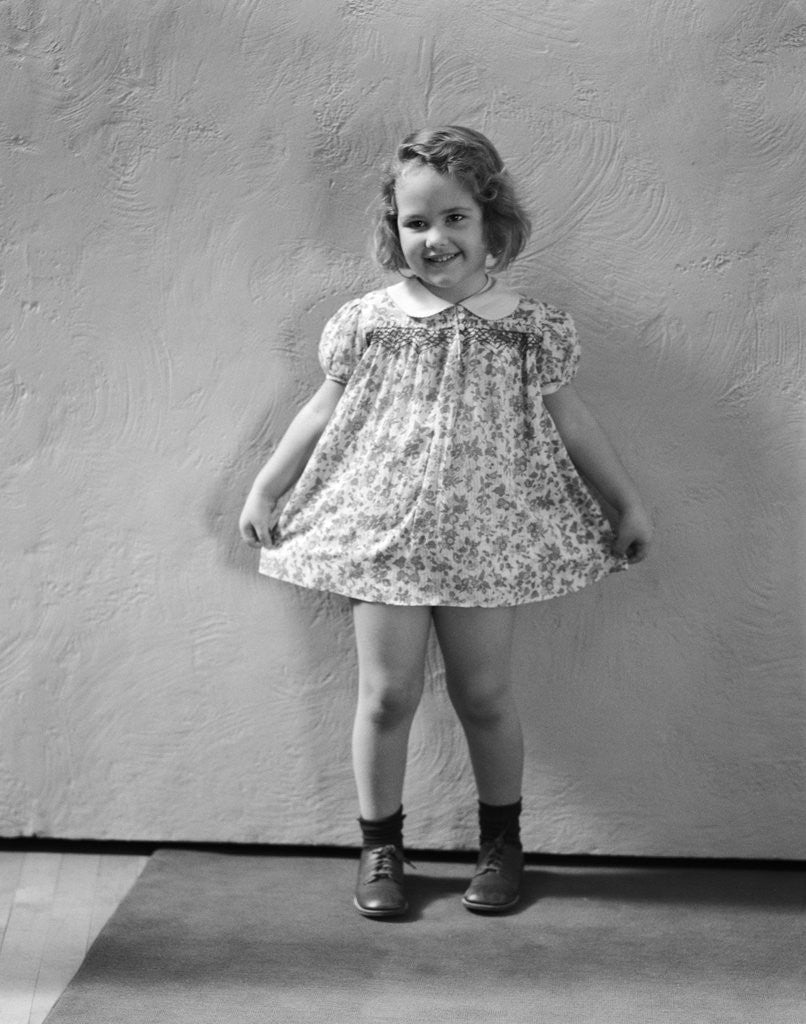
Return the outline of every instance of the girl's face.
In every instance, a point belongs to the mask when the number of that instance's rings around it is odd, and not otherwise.
[[[429,290],[449,302],[458,303],[483,288],[486,282],[485,260],[487,255],[482,209],[468,191],[450,177],[441,174],[427,165],[412,163],[405,168],[396,182],[395,193],[398,211],[397,224],[402,251],[409,267]]]

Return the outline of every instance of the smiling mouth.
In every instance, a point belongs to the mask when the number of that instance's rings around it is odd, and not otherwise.
[[[432,263],[443,264],[449,262],[455,258],[458,257],[459,253],[452,253],[448,254],[438,255],[425,257],[426,261]]]

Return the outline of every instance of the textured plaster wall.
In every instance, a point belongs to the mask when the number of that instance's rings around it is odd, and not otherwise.
[[[522,610],[516,655],[528,750],[526,841],[536,851],[796,858],[804,855],[803,597],[804,399],[803,353],[806,1],[770,0],[184,0],[0,1],[0,283],[3,617],[0,651],[0,834],[352,844],[356,829],[348,737],[356,688],[348,610],[342,602],[257,578],[254,555],[239,545],[234,522],[253,474],[319,376],[314,349],[323,320],[344,300],[382,280],[367,256],[367,215],[378,159],[402,133],[425,122],[464,121],[491,133],[519,178],[534,210],[535,235],[511,282],[573,311],[586,346],[580,385],[618,445],[657,515],[657,549],[648,565],[571,598]],[[409,843],[440,848],[473,844],[474,797],[462,740],[444,697],[437,654],[432,655],[425,705],[415,724],[406,799]]]

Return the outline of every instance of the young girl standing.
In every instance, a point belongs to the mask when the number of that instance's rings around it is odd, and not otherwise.
[[[405,913],[402,794],[410,727],[422,694],[427,640],[433,622],[445,662],[447,691],[467,739],[479,800],[480,854],[463,902],[470,911],[501,912],[517,903],[523,859],[519,830],[524,744],[510,676],[510,652],[516,606],[573,591],[645,557],[652,527],[636,489],[572,383],[580,354],[570,316],[546,304],[511,292],[487,272],[507,267],[523,249],[531,228],[498,153],[486,137],[472,129],[450,126],[411,134],[399,147],[384,181],[375,239],[380,265],[401,273],[403,280],[347,303],[327,323],[319,346],[325,381],[296,417],[252,486],[239,521],[242,538],[261,551],[260,572],[306,587],[331,591],[351,598],[358,658],[359,692],[353,734],[353,757],[363,840],[354,904],[360,913],[377,918]],[[612,508],[612,530],[588,485]]]

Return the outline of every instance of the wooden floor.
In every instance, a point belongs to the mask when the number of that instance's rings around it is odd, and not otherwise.
[[[136,879],[148,858],[129,854],[37,852],[0,850],[0,1024],[41,1024],[81,963],[90,944]]]

